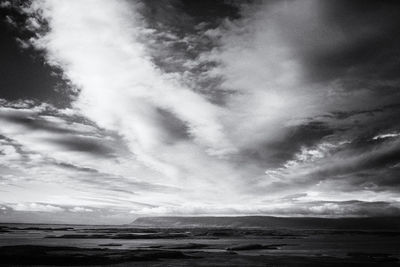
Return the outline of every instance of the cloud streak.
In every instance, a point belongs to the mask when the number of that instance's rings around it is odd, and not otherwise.
[[[73,93],[69,109],[29,100],[20,101],[0,100],[0,120],[2,124],[0,144],[2,182],[7,184],[8,196],[14,191],[21,195],[31,188],[26,203],[45,203],[68,206],[63,212],[78,213],[105,207],[121,209],[131,214],[253,214],[341,216],[381,214],[378,207],[386,207],[396,214],[398,208],[399,138],[398,79],[393,75],[398,69],[396,45],[400,40],[388,38],[399,21],[391,13],[392,6],[383,4],[379,10],[369,5],[361,15],[358,5],[340,2],[334,4],[315,0],[252,2],[238,4],[215,1],[212,9],[202,9],[200,5],[171,0],[156,4],[151,1],[37,0],[29,4],[15,7],[25,18],[25,30],[29,30],[34,37],[22,41],[25,48],[42,52],[47,63],[61,74]],[[41,183],[52,189],[55,179],[66,186],[66,191],[59,187],[54,195],[42,198],[33,190]],[[26,171],[15,171],[13,167],[22,164],[34,174],[31,178]],[[290,199],[284,196],[303,196],[302,201]],[[24,203],[17,196],[12,203]],[[337,20],[337,13],[343,14],[343,20]],[[378,40],[382,45],[377,47],[372,40]],[[379,61],[382,69],[378,71],[375,66]],[[66,200],[67,193],[71,195],[71,201]],[[381,63],[380,56],[387,60]]]

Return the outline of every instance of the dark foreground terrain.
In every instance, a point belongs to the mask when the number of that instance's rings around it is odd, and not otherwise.
[[[272,222],[271,218],[249,217],[247,224],[262,221],[263,226],[246,226],[245,219],[241,218],[242,226],[230,227],[228,221],[235,218],[218,220],[214,218],[210,219],[202,219],[203,226],[193,226],[193,219],[183,218],[174,219],[168,216],[168,219],[140,219],[132,225],[120,226],[50,225],[4,224],[0,226],[0,266],[47,266],[101,266],[105,265],[118,266],[400,266],[400,232],[397,224],[390,225],[384,223],[376,224],[358,222],[358,229],[347,229],[348,225],[341,222],[342,227],[335,225],[338,221],[322,224],[317,228],[319,221],[315,224],[309,222],[312,227],[308,228],[302,223],[295,223],[281,227],[277,225],[265,225],[266,220]],[[272,219],[278,225],[280,220]],[[165,224],[172,225],[167,228]]]

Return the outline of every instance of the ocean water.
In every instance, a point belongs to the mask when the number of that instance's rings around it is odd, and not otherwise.
[[[310,229],[306,230],[290,229],[242,228],[152,228],[125,226],[60,225],[42,224],[0,224],[0,247],[5,248],[12,246],[47,247],[71,247],[91,251],[96,248],[96,253],[114,251],[169,251],[178,251],[184,255],[190,257],[194,255],[200,258],[209,255],[208,259],[222,257],[240,258],[257,261],[263,257],[300,257],[315,259],[326,258],[345,259],[363,261],[389,264],[397,264],[400,257],[400,231],[368,230],[342,230]],[[20,250],[24,253],[29,254],[29,250]]]

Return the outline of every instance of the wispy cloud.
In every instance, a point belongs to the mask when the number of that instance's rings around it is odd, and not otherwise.
[[[218,2],[212,11],[203,10],[194,4],[178,5],[173,1],[157,3],[142,1],[71,0],[67,1],[37,0],[17,8],[26,16],[26,28],[35,36],[24,41],[24,46],[43,52],[46,62],[61,73],[75,92],[70,109],[59,109],[51,105],[29,101],[0,100],[0,128],[1,182],[7,184],[5,200],[12,197],[14,203],[23,203],[17,196],[26,195],[26,202],[66,205],[65,212],[78,213],[101,207],[112,207],[136,214],[308,214],[325,216],[379,214],[378,207],[387,207],[397,211],[398,206],[399,142],[398,78],[393,75],[398,68],[396,45],[400,40],[387,38],[393,31],[391,25],[397,21],[386,5],[374,12],[372,7],[366,10],[369,20],[355,6],[341,1],[335,4],[311,0],[254,2],[239,5]],[[52,195],[41,196],[33,190],[41,184],[55,191]],[[284,196],[304,196],[302,203]],[[343,20],[334,19],[337,12],[343,15]],[[379,40],[386,48],[374,44],[372,40]],[[20,165],[26,166],[25,170],[15,170]],[[388,60],[381,63],[380,55]]]

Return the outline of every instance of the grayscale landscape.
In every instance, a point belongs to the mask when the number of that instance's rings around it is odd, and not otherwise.
[[[0,0],[0,266],[207,266],[400,266],[400,1],[384,0]]]

